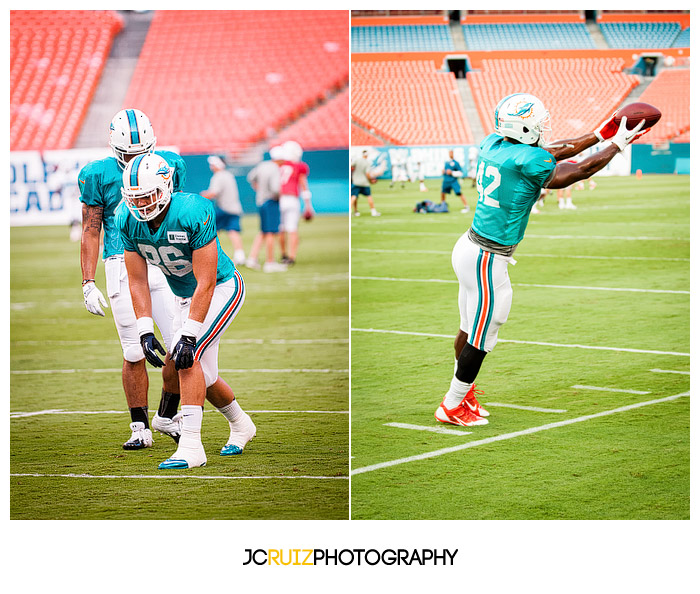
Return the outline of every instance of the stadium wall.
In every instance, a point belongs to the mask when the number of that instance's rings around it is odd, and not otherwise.
[[[627,49],[606,49],[534,50],[510,50],[488,51],[457,50],[448,52],[398,52],[352,53],[351,62],[376,61],[392,61],[433,60],[436,69],[442,69],[447,57],[459,55],[468,59],[470,69],[482,69],[484,60],[509,59],[521,59],[586,58],[623,58],[625,68],[632,68],[637,62],[641,53],[647,53],[651,51],[657,51],[666,56],[670,56],[676,59],[690,56],[690,48],[660,48],[656,49],[635,50]]]
[[[22,226],[69,225],[72,221],[81,219],[81,208],[77,178],[79,171],[90,161],[111,156],[111,150],[107,147],[94,149],[79,149],[48,151],[16,151],[10,153],[10,226]],[[310,167],[309,183],[314,208],[318,214],[340,214],[348,212],[349,181],[348,176],[348,150],[305,151],[303,159]],[[208,187],[211,173],[207,163],[208,155],[184,155],[187,168],[186,192],[199,193]],[[246,214],[257,213],[253,191],[245,178],[251,167],[231,167],[236,177],[243,208]],[[172,151],[174,147],[158,147]]]
[[[453,149],[455,158],[460,164],[467,178],[469,149],[474,145],[464,145],[460,146],[448,145],[440,146],[433,145],[429,146],[352,146],[350,158],[355,158],[364,150],[368,151],[368,156],[374,169],[382,172],[377,179],[391,179],[392,163],[399,159],[413,164],[420,162],[423,166],[423,172],[426,178],[437,178],[442,177],[443,166],[448,159],[448,151]],[[601,176],[621,176],[630,175],[640,169],[643,174],[689,174],[690,145],[678,143],[661,148],[650,145],[631,145],[630,150],[617,156],[602,170],[595,175]],[[596,146],[580,155],[583,159],[597,150]]]

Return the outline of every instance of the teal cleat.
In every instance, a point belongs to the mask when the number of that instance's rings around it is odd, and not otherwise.
[[[170,458],[165,461],[160,463],[158,467],[160,469],[185,469],[190,468],[186,460],[173,458]]]
[[[219,455],[224,456],[239,455],[243,453],[243,448],[233,444],[226,444],[221,450]]]

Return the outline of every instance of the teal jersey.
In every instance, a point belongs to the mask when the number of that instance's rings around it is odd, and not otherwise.
[[[514,143],[497,134],[491,134],[485,138],[480,147],[481,151],[477,166],[476,184],[479,196],[472,224],[473,230],[481,236],[501,245],[509,246],[518,244],[523,238],[532,207],[539,198],[542,189],[550,178],[557,163],[551,154],[542,148],[523,144]]]
[[[453,159],[446,161],[443,168],[443,171],[451,170],[452,171],[457,171],[462,172],[462,168],[459,162]],[[449,181],[450,182],[456,178],[451,174],[443,173],[443,182]]]
[[[155,231],[151,231],[148,222],[137,221],[123,201],[116,210],[115,218],[125,250],[137,252],[148,262],[159,267],[163,272],[173,293],[182,298],[191,298],[198,282],[193,274],[192,259],[194,251],[216,241],[218,255],[217,272],[217,285],[233,278],[235,270],[234,264],[221,248],[217,234],[215,209],[211,201],[199,195],[179,192],[173,194],[164,218],[159,228]]]
[[[79,173],[78,178],[81,202],[89,206],[98,206],[103,208],[103,216],[102,221],[104,232],[104,238],[103,259],[116,255],[122,254],[124,250],[118,229],[115,224],[114,217],[115,210],[121,201],[122,176],[123,171],[115,157],[108,157],[103,159],[90,162]],[[170,167],[174,169],[173,178],[173,191],[183,191],[186,179],[186,169],[184,161],[180,155],[169,151],[156,151],[154,152],[164,158]]]

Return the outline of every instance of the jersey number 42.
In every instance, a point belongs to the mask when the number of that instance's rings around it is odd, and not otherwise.
[[[487,206],[496,208],[500,208],[498,200],[493,197],[494,192],[498,189],[501,183],[501,176],[498,168],[492,165],[486,166],[482,160],[478,166],[476,178],[476,185],[479,196],[478,201],[483,203]],[[484,177],[491,182],[484,188]]]

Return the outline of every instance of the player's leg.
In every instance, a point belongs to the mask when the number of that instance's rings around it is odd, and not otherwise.
[[[235,265],[239,266],[244,264],[246,260],[245,253],[241,236],[240,215],[230,215],[230,218],[227,227],[228,234],[234,249],[233,260]]]
[[[459,183],[456,179],[455,182],[455,186],[456,184],[455,192],[456,194],[460,199],[463,204],[463,208],[460,213],[465,213],[469,212],[469,208],[466,197],[464,195],[461,191],[461,188],[459,187]]]
[[[153,443],[148,414],[148,378],[143,351],[141,347],[128,285],[128,280],[124,263],[122,258],[110,258],[105,263],[105,271],[107,279],[107,290],[113,317],[122,348],[123,357],[122,372],[122,384],[130,414],[131,437],[123,444],[123,448],[129,450],[150,447]]]
[[[180,402],[180,393],[178,373],[169,354],[165,358],[165,365],[162,369],[162,382],[161,397],[158,410],[152,419],[153,429],[170,436],[177,442],[180,436],[181,430],[180,422],[182,418],[178,414],[178,409]],[[162,336],[165,348],[169,350],[172,344],[174,320],[176,316],[175,298],[162,271],[157,267],[149,265],[148,269],[153,318]]]
[[[218,363],[219,342],[223,334],[236,317],[242,306],[245,299],[245,286],[240,275],[229,281],[216,287],[210,308],[202,327],[202,331],[198,338],[195,356],[199,358],[207,387],[206,397],[229,422],[230,434],[227,443],[221,450],[221,455],[234,455],[242,453],[245,446],[256,434],[256,428],[249,415],[242,410],[229,385],[219,376]]]
[[[295,262],[298,243],[298,224],[301,216],[299,198],[292,196],[282,196],[279,203],[280,211],[280,234],[287,234],[288,244],[286,251],[283,251],[283,255],[282,262],[292,266]]]
[[[245,262],[245,266],[252,269],[259,269],[260,265],[258,261],[259,252],[263,244],[263,232],[261,231],[256,234],[256,235],[250,250],[248,257]]]
[[[370,209],[371,216],[381,216],[381,214],[376,210],[374,201],[371,193],[371,189],[369,187],[365,187],[362,192],[367,198]]]

